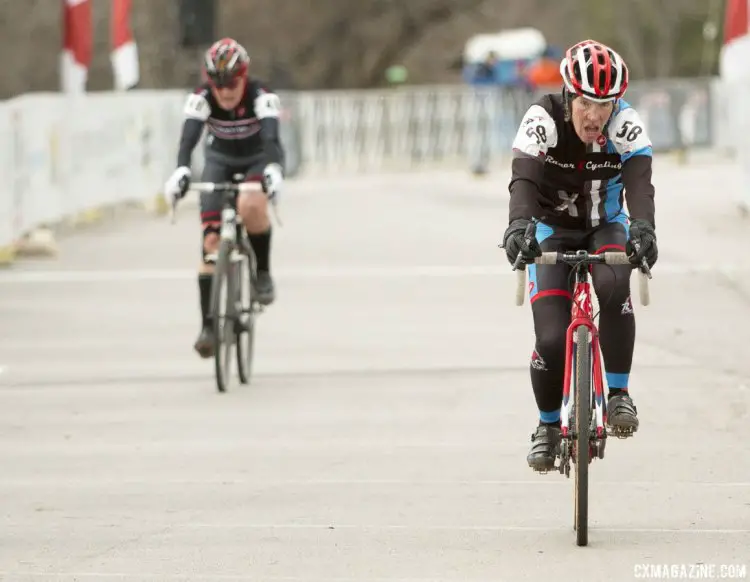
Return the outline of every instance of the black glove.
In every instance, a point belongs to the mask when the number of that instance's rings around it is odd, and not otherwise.
[[[658,251],[654,227],[648,221],[641,219],[636,219],[631,222],[630,229],[630,237],[626,246],[626,251],[630,258],[632,264],[640,266],[644,256],[649,269],[653,267],[658,258]]]
[[[184,198],[190,186],[191,180],[190,175],[185,175],[180,178],[178,182],[179,188],[179,198]]]
[[[514,265],[519,254],[522,254],[522,260],[533,261],[534,258],[541,256],[542,251],[535,236],[531,239],[530,244],[527,244],[525,238],[526,230],[531,221],[524,219],[518,219],[511,222],[505,232],[503,239],[503,248],[505,249],[507,258],[511,265]]]

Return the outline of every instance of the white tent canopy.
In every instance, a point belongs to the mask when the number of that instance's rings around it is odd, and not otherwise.
[[[546,39],[540,31],[531,27],[506,30],[496,33],[475,35],[467,41],[464,51],[464,61],[469,62],[479,62],[484,60],[490,51],[496,52],[501,60],[527,59],[540,56],[547,47]]]

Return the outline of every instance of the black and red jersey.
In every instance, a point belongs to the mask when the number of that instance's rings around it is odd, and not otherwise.
[[[281,107],[279,97],[267,86],[259,80],[248,80],[245,92],[240,102],[234,109],[228,110],[222,108],[216,100],[208,83],[201,85],[187,98],[183,109],[185,120],[178,158],[178,166],[189,166],[192,152],[204,129],[207,129],[206,146],[206,156],[234,160],[256,158],[264,154],[268,157],[269,162],[281,163],[282,152],[278,137],[278,126]]]

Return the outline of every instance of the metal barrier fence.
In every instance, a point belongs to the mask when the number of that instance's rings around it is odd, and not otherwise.
[[[133,91],[72,96],[56,94],[31,94],[0,103],[0,168],[5,186],[0,192],[0,263],[20,238],[42,224],[54,224],[93,210],[130,201],[154,200],[175,164],[185,91]],[[469,169],[508,155],[520,118],[537,96],[519,91],[489,90],[463,86],[415,86],[382,90],[281,93],[283,105],[282,138],[287,152],[287,176],[318,172],[376,172],[402,168],[417,169],[438,165]],[[686,148],[718,148],[750,160],[745,141],[750,134],[748,85],[727,86],[712,78],[634,83],[626,96],[644,118],[657,152]],[[198,171],[203,159],[199,147],[193,160]]]
[[[455,86],[423,87],[407,87],[384,91],[338,91],[290,94],[284,97],[292,112],[292,120],[299,143],[291,144],[298,152],[302,168],[315,171],[335,170],[376,171],[386,168],[417,168],[426,163],[452,162],[469,166],[488,163],[490,158],[508,155],[512,141],[523,113],[541,95],[521,91]],[[720,88],[714,79],[663,80],[657,83],[633,83],[625,99],[638,109],[649,130],[655,151],[662,152],[685,148],[708,148],[719,144],[718,134],[723,129],[714,118],[717,98]]]

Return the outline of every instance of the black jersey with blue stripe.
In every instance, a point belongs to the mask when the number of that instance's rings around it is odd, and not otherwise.
[[[655,226],[654,188],[651,182],[652,170],[652,145],[643,122],[635,109],[624,100],[617,101],[612,113],[599,138],[592,144],[584,144],[577,135],[571,121],[565,120],[563,97],[554,93],[542,97],[530,107],[524,116],[513,144],[512,176],[510,183],[510,220],[538,218],[549,224],[576,229],[587,229],[611,222],[625,222],[629,219],[645,219]]]

